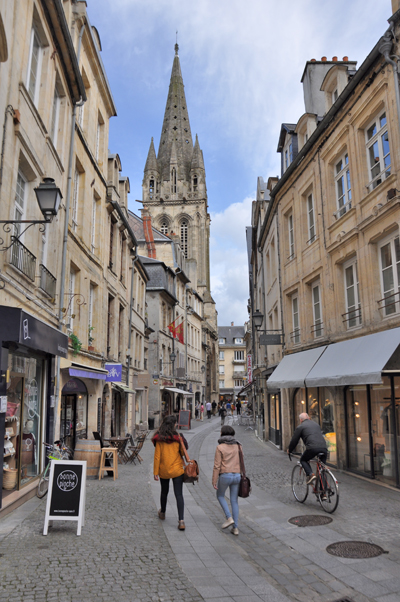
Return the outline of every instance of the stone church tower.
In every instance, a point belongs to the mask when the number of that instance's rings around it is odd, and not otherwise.
[[[152,218],[152,225],[163,233],[169,235],[174,234],[179,237],[186,260],[186,265],[191,284],[203,298],[206,303],[213,305],[207,309],[208,319],[216,324],[215,306],[210,293],[210,268],[209,253],[210,219],[208,207],[204,160],[197,136],[193,143],[178,52],[179,47],[176,43],[170,83],[159,147],[157,156],[152,138],[144,171],[143,188],[143,204],[148,210]]]

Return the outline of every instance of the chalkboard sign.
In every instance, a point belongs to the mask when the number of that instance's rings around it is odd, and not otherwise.
[[[184,427],[190,429],[191,412],[187,410],[179,410],[179,415],[177,427],[180,428]]]
[[[49,521],[59,520],[74,521],[78,522],[77,536],[81,534],[81,528],[84,523],[85,501],[86,473],[86,461],[55,460],[51,462],[48,495],[43,535],[47,535],[48,531]]]

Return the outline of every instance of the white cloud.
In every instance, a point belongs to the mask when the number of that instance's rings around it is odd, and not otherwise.
[[[248,262],[245,240],[245,228],[250,222],[252,197],[248,197],[240,203],[233,203],[221,212],[211,213],[211,230],[210,249],[212,269],[211,280],[211,289],[219,314],[218,321],[220,325],[229,325],[232,321],[238,325],[242,325],[247,319],[247,300],[249,295],[248,276]]]

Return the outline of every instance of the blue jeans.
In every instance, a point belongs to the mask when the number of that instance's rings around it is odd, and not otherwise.
[[[230,518],[231,515],[227,501],[225,498],[225,492],[229,486],[230,491],[230,499],[232,510],[232,515],[234,522],[233,526],[238,528],[238,519],[239,513],[238,496],[239,486],[241,477],[240,473],[223,473],[219,475],[217,494],[217,498],[225,514],[226,518]]]

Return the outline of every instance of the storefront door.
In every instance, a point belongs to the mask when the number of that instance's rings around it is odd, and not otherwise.
[[[268,395],[269,418],[269,440],[273,442],[276,446],[281,446],[281,428],[280,424],[281,420],[280,415],[280,396],[281,395],[278,393]]]
[[[61,407],[60,436],[65,439],[65,444],[72,449],[75,449],[77,439],[87,439],[87,410],[88,398],[86,386],[79,379],[73,378],[68,381],[63,388],[62,392]]]

